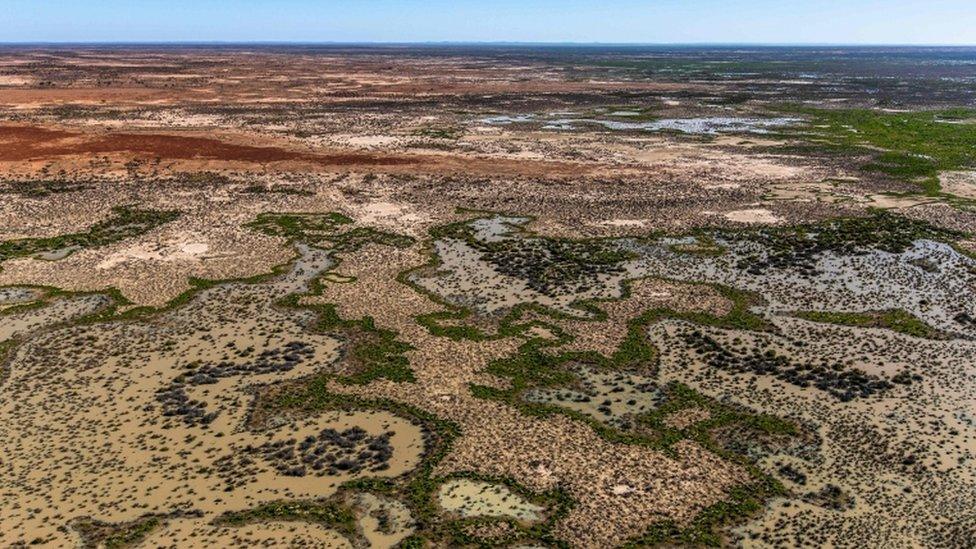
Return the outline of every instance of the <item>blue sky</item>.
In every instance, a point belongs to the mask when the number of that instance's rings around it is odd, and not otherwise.
[[[976,45],[976,0],[642,0],[111,0],[0,0],[0,42],[63,41],[252,41],[354,42],[480,41],[658,43],[813,43],[958,44]]]

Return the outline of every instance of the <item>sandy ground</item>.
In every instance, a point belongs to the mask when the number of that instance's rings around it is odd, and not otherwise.
[[[552,511],[492,483],[464,486],[455,476],[472,473],[507,479],[532,494],[560,488],[575,503],[551,530],[573,547],[613,547],[637,538],[662,520],[685,527],[753,478],[748,467],[688,438],[665,450],[605,438],[589,424],[565,415],[534,416],[509,403],[475,397],[472,384],[505,390],[511,381],[485,372],[493,361],[514,357],[526,340],[572,337],[552,352],[594,352],[610,357],[628,337],[630,322],[649,309],[722,317],[736,305],[712,283],[754,292],[766,302],[754,311],[777,327],[764,335],[664,320],[646,330],[660,357],[627,373],[601,372],[592,390],[616,390],[608,379],[680,381],[714,400],[797,422],[806,434],[799,443],[768,451],[754,432],[710,434],[785,484],[789,496],[766,502],[761,513],[718,531],[725,542],[742,545],[972,545],[973,447],[971,327],[960,316],[976,288],[965,263],[946,243],[917,245],[903,256],[872,253],[827,261],[818,275],[743,275],[706,250],[651,251],[569,293],[548,292],[500,269],[463,242],[432,238],[430,230],[489,211],[530,218],[524,233],[559,239],[634,238],[632,244],[706,228],[772,228],[883,209],[968,234],[976,231],[976,216],[961,201],[907,194],[912,186],[872,175],[840,160],[784,153],[775,134],[653,132],[595,124],[554,124],[560,119],[604,119],[616,112],[650,113],[669,120],[764,116],[768,101],[800,92],[789,80],[647,78],[549,57],[447,51],[441,55],[367,50],[316,52],[190,50],[0,50],[0,246],[0,287],[34,285],[70,291],[119,292],[129,303],[120,309],[166,306],[202,281],[264,276],[300,257],[297,267],[256,284],[222,283],[165,312],[132,320],[71,325],[111,304],[104,294],[1,298],[0,361],[0,546],[37,540],[49,546],[72,546],[80,540],[69,524],[83,517],[119,525],[148,513],[167,517],[142,546],[249,545],[330,547],[394,545],[418,529],[406,498],[352,490],[345,502],[356,509],[359,540],[308,522],[265,522],[230,528],[212,523],[220,515],[274,501],[331,497],[345,479],[415,475],[426,450],[424,430],[401,415],[378,409],[271,418],[261,431],[248,429],[248,409],[260,391],[348,367],[349,340],[309,330],[309,314],[274,305],[322,274],[322,292],[304,303],[333,306],[342,319],[368,318],[411,347],[405,353],[416,382],[330,383],[333,392],[396,401],[456,424],[461,434],[433,469],[438,527],[460,516],[506,516],[541,525]],[[879,397],[846,403],[772,376],[715,370],[682,341],[696,329],[739,353],[753,347],[835,360],[888,380],[906,368],[924,371],[921,379]],[[342,213],[350,230],[374,229],[413,238],[405,248],[372,245],[328,254],[249,227],[261,213]],[[17,241],[87,235],[121,206],[179,213],[170,222],[121,238],[26,255],[13,252]],[[845,328],[802,321],[789,315],[798,310],[866,311],[898,307],[953,337],[928,341],[876,328]],[[457,322],[495,333],[501,316],[528,302],[563,314],[527,311],[521,320],[537,322],[524,332],[478,341],[435,336],[417,316],[469,305],[477,314]],[[339,440],[356,452],[389,446],[391,454],[355,472],[313,468],[308,452],[323,440]],[[664,425],[683,432],[716,418],[697,405],[662,417]],[[942,173],[942,189],[961,198],[976,198],[972,171]],[[596,399],[573,408],[616,429]],[[725,104],[718,100],[757,88],[776,96]],[[474,530],[486,536],[510,535],[512,526],[489,521]],[[402,272],[426,265],[434,252],[442,263],[398,280]],[[625,401],[606,405],[611,415],[633,406]],[[973,237],[963,236],[958,249],[976,250]],[[579,305],[598,297],[600,315]],[[620,390],[635,402],[648,395]]]

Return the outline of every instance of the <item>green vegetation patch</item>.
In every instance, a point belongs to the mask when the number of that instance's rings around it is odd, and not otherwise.
[[[799,311],[793,315],[809,321],[857,327],[884,328],[915,337],[931,339],[946,339],[946,334],[930,326],[910,313],[900,309],[893,309],[884,311],[850,312]]]
[[[779,74],[794,66],[781,63],[773,63],[761,61],[734,61],[702,59],[659,57],[652,58],[618,59],[601,59],[588,62],[590,66],[623,70],[635,77],[648,78],[662,77],[681,78],[697,78],[714,77],[721,74],[738,73],[754,73],[758,72]]]
[[[251,509],[226,513],[215,520],[215,524],[233,526],[237,527],[256,522],[267,522],[302,521],[321,525],[334,530],[351,539],[358,537],[355,512],[335,499],[316,501],[283,501],[267,503]]]
[[[499,272],[526,281],[531,288],[538,292],[552,297],[585,290],[600,274],[623,273],[623,262],[634,257],[632,252],[621,250],[609,239],[583,239],[579,240],[536,237],[519,224],[508,224],[511,233],[520,237],[487,241],[476,238],[471,222],[499,215],[492,212],[476,212],[479,217],[432,228],[429,232],[432,241],[450,239],[461,240],[474,249]],[[440,259],[431,251],[429,263],[399,273],[397,280],[446,308],[441,311],[419,315],[415,320],[435,335],[457,339],[468,339],[477,341],[517,336],[536,326],[546,328],[560,341],[565,341],[561,330],[556,325],[540,322],[519,322],[523,315],[530,311],[554,318],[570,318],[565,314],[531,302],[518,304],[502,317],[493,319],[489,323],[497,327],[494,333],[485,332],[485,322],[479,322],[472,309],[453,304],[413,282],[410,278],[420,272],[435,273],[441,266]],[[590,302],[576,302],[572,307],[590,314],[596,319],[603,318],[605,313]]]
[[[352,220],[339,213],[320,214],[261,214],[256,221],[246,225],[267,234],[284,237],[292,241],[301,241],[317,247],[339,251],[354,251],[364,245],[372,243],[391,245],[402,248],[410,245],[414,241],[410,237],[377,231],[370,228],[356,228],[345,232],[339,231],[336,227],[352,224]],[[78,323],[90,323],[122,319],[128,320],[173,309],[188,302],[199,292],[221,284],[234,283],[255,284],[267,281],[282,274],[290,268],[290,263],[275,266],[270,272],[247,277],[224,279],[208,279],[193,277],[189,279],[190,288],[162,307],[157,308],[145,306],[130,308],[119,315],[118,307],[132,304],[115,287],[95,292],[108,295],[113,301],[113,306],[101,313],[86,318]],[[337,280],[327,275],[325,279],[331,282],[352,282],[349,278]]]
[[[785,495],[785,488],[777,481],[759,469],[749,457],[730,451],[714,440],[713,430],[726,426],[737,426],[763,436],[796,436],[799,432],[795,424],[777,417],[756,413],[711,399],[678,382],[662,387],[665,395],[664,404],[652,411],[638,416],[632,429],[623,430],[598,421],[587,415],[555,404],[532,403],[521,399],[524,392],[534,387],[573,387],[579,380],[565,368],[567,355],[554,357],[531,347],[523,349],[514,357],[493,363],[487,371],[513,380],[513,388],[507,391],[475,385],[470,388],[480,398],[503,400],[531,415],[563,414],[590,425],[599,435],[613,442],[643,445],[670,453],[674,444],[682,440],[692,440],[720,456],[744,466],[752,477],[751,483],[731,489],[727,499],[706,509],[688,526],[683,528],[671,522],[657,523],[645,535],[625,546],[633,547],[671,543],[683,543],[716,546],[721,545],[721,530],[724,526],[739,522],[760,511],[768,498]],[[664,419],[670,414],[691,407],[708,410],[708,418],[683,429],[668,426]]]
[[[336,377],[340,382],[350,384],[364,384],[380,377],[399,382],[412,382],[415,378],[404,353],[413,347],[397,339],[396,332],[376,327],[373,318],[345,319],[340,317],[334,304],[312,304],[303,302],[303,298],[322,294],[323,281],[334,283],[351,283],[354,279],[335,280],[333,271],[313,281],[308,294],[292,294],[279,301],[279,306],[313,311],[317,315],[313,330],[337,334],[345,340],[342,362],[347,369],[346,375]],[[414,243],[411,238],[364,227],[354,228],[346,231],[342,229],[354,222],[340,213],[331,212],[322,214],[262,214],[249,226],[265,233],[303,242],[334,251],[338,254],[354,251],[367,244],[378,244],[404,248]],[[326,382],[334,376],[325,376],[321,381]],[[338,263],[341,259],[334,255],[333,259]],[[309,386],[315,385],[313,379]]]
[[[718,402],[676,381],[666,386],[666,401],[657,409],[637,419],[641,426],[656,431],[661,444],[670,445],[681,440],[693,440],[717,455],[744,466],[753,478],[752,483],[732,488],[726,499],[703,510],[688,526],[683,528],[670,521],[663,521],[652,526],[644,535],[623,545],[625,547],[642,547],[666,544],[723,546],[722,530],[726,527],[738,523],[762,510],[766,501],[773,497],[786,495],[787,491],[777,480],[761,471],[750,457],[725,448],[715,440],[714,432],[725,427],[734,427],[754,433],[757,437],[784,437],[788,440],[801,436],[801,430],[792,422],[765,414],[757,414],[737,406]],[[708,418],[681,429],[670,426],[665,421],[669,415],[690,408],[708,410]]]
[[[757,512],[770,497],[785,494],[785,489],[745,457],[726,450],[712,438],[713,429],[729,425],[741,425],[768,435],[794,436],[798,429],[790,422],[717,402],[679,384],[664,385],[665,404],[658,409],[638,416],[629,429],[612,426],[583,413],[552,403],[530,402],[524,398],[528,391],[538,388],[574,388],[581,382],[571,366],[581,364],[600,371],[656,372],[658,352],[647,340],[646,331],[651,324],[668,317],[704,325],[750,330],[772,330],[773,326],[749,309],[762,301],[757,295],[718,285],[709,285],[733,303],[732,310],[721,316],[665,309],[650,309],[628,322],[628,335],[615,352],[608,356],[593,352],[557,352],[552,350],[570,340],[570,336],[554,325],[545,325],[556,337],[552,339],[528,337],[513,356],[491,362],[485,371],[510,381],[509,387],[502,389],[474,384],[469,388],[476,397],[502,401],[530,415],[562,414],[589,425],[601,436],[613,442],[643,445],[671,453],[673,443],[688,439],[698,442],[721,456],[742,464],[750,471],[753,481],[732,491],[728,499],[705,510],[689,527],[683,528],[671,523],[655,524],[644,538],[634,541],[635,546],[647,543],[682,543],[716,545],[721,544],[720,527]],[[435,334],[452,338],[478,340],[526,334],[528,328],[539,323],[518,324],[521,315],[532,309],[558,319],[561,314],[532,305],[516,307],[501,320],[496,334],[487,334],[474,325],[443,325],[444,321],[469,319],[473,313],[467,309],[447,304],[432,296],[448,310],[422,316],[417,320]],[[627,253],[614,249],[611,243],[599,240],[579,241],[553,239],[554,245],[541,238],[531,238],[548,259],[554,257],[571,266],[555,271],[569,274],[570,281],[589,270],[591,264],[615,265],[629,258]],[[534,259],[517,239],[484,242],[476,240],[468,221],[432,229],[432,238],[461,238],[485,254],[498,254],[498,263],[515,260],[516,267]],[[667,426],[664,421],[665,415],[692,406],[709,410],[709,419],[682,430]],[[457,542],[492,545],[486,541],[469,538],[468,522],[456,524]],[[605,319],[605,313],[597,307],[597,300],[577,305],[592,312],[595,320]],[[702,254],[725,253],[714,241],[705,239]],[[548,280],[544,268],[537,277],[541,284]],[[624,300],[630,293],[628,280],[624,286]],[[436,268],[438,263],[435,257],[427,268]],[[700,253],[696,248],[686,253]]]
[[[103,547],[107,549],[119,549],[133,547],[138,545],[147,538],[149,534],[164,524],[164,516],[156,515],[147,515],[130,522],[116,524],[103,522],[88,518],[79,519],[72,522],[71,526],[78,532],[82,540],[82,547],[87,548]]]
[[[414,382],[415,378],[404,353],[413,347],[397,339],[397,334],[390,330],[377,328],[373,319],[369,317],[353,320],[342,319],[338,314],[333,304],[304,304],[300,302],[302,296],[292,295],[281,300],[278,305],[313,311],[318,315],[313,329],[320,332],[338,334],[344,341],[342,362],[349,373],[338,377],[339,382],[350,384],[364,384],[379,378],[385,378],[397,382]]]
[[[304,297],[321,294],[323,281],[316,280],[307,295],[290,295],[279,302],[280,306],[312,310],[318,315],[313,330],[337,334],[345,340],[343,360],[350,370],[340,375],[323,373],[269,387],[258,394],[249,418],[250,426],[260,426],[272,415],[311,415],[333,410],[382,410],[406,418],[424,427],[425,449],[420,465],[405,476],[396,479],[367,477],[351,480],[343,485],[342,491],[368,491],[394,498],[407,504],[417,524],[417,533],[403,541],[400,547],[423,547],[432,544],[455,546],[465,542],[464,529],[444,517],[436,502],[436,492],[443,479],[434,476],[434,468],[444,457],[460,433],[458,426],[420,409],[390,399],[367,399],[330,390],[331,383],[364,384],[381,377],[399,382],[412,382],[414,378],[405,354],[411,347],[397,339],[395,332],[378,328],[371,318],[352,320],[342,319],[332,304],[309,304],[302,301]],[[232,517],[235,521],[292,519],[313,521],[318,514],[324,514],[323,520],[341,523],[340,531],[347,533],[350,528],[348,510],[334,503],[310,502],[279,502],[269,506],[263,506]],[[545,524],[516,526],[516,538],[543,541],[558,546],[563,546],[551,532],[556,520],[564,515],[572,501],[561,491],[543,494],[532,494],[509,479],[498,479],[470,473],[451,476],[499,482],[552,510]],[[308,228],[313,225],[333,235],[351,222],[340,214],[325,214],[317,220],[297,219],[290,216],[265,217],[266,226],[288,238],[316,240],[317,235]],[[405,240],[380,237],[380,243],[405,244]]]
[[[434,239],[449,238],[459,239],[482,254],[482,258],[494,266],[499,272],[526,280],[529,286],[537,291],[549,295],[568,290],[579,290],[595,275],[609,273],[619,273],[623,271],[622,262],[633,258],[634,254],[621,250],[609,239],[577,239],[536,237],[518,225],[509,225],[512,233],[524,236],[491,240],[477,238],[471,220],[432,229],[430,234]]]
[[[705,312],[677,311],[670,309],[653,309],[646,312],[641,316],[631,321],[631,329],[628,334],[628,341],[637,337],[638,333],[633,330],[639,327],[641,335],[646,331],[646,327],[653,323],[665,318],[673,318],[700,325],[731,329],[736,329],[750,331],[775,331],[775,327],[761,316],[751,312],[751,308],[762,304],[763,300],[758,294],[718,284],[694,283],[683,284],[696,284],[709,287],[713,289],[732,303],[732,307],[725,315],[717,316]]]
[[[799,108],[790,110],[808,116],[811,124],[796,131],[803,131],[812,142],[838,148],[862,152],[879,149],[885,152],[871,154],[873,159],[861,167],[865,170],[880,173],[918,184],[927,195],[938,195],[940,191],[938,172],[976,167],[976,124],[958,122],[976,117],[976,110],[958,109],[938,111],[888,112],[866,109],[835,110]]]
[[[512,225],[512,230],[528,238],[485,242],[476,239],[471,223],[484,216],[433,228],[429,232],[433,240],[450,238],[461,239],[486,255],[495,253],[496,269],[512,271],[514,277],[534,276],[538,290],[580,291],[587,280],[597,273],[622,271],[621,263],[634,257],[633,252],[618,249],[610,239],[553,239],[534,236],[520,225]],[[430,261],[425,265],[402,272],[397,279],[446,308],[441,311],[419,315],[415,320],[433,334],[454,339],[484,340],[525,335],[532,327],[540,327],[550,331],[554,338],[530,338],[532,348],[554,347],[567,343],[570,337],[555,324],[537,321],[520,322],[526,313],[533,312],[552,318],[582,320],[534,303],[518,304],[502,317],[492,321],[497,327],[494,333],[486,332],[471,309],[450,303],[411,281],[410,276],[421,271],[434,272],[442,265],[436,255],[431,253]],[[650,310],[630,321],[628,337],[613,360],[627,360],[630,369],[639,370],[646,368],[635,365],[638,360],[652,361],[655,353],[644,344],[643,330],[650,324],[664,318],[675,318],[706,325],[757,331],[773,330],[773,326],[749,310],[752,306],[760,304],[761,300],[758,295],[717,284],[702,284],[712,288],[732,302],[732,309],[720,318],[709,314],[665,309]],[[682,250],[683,253],[722,255],[726,250],[717,244],[711,234],[701,232],[695,236],[703,249]],[[573,307],[590,314],[589,321],[605,320],[607,314],[598,307],[600,299],[575,302]],[[623,296],[608,301],[626,299],[630,294],[630,280],[623,280]],[[517,243],[528,241],[528,249],[537,248],[530,253],[523,253],[524,247]]]
[[[721,532],[726,528],[740,523],[746,519],[762,512],[766,501],[774,497],[785,495],[785,488],[769,476],[752,484],[731,489],[727,499],[708,507],[696,516],[689,526],[683,528],[672,521],[663,521],[655,524],[646,531],[644,535],[622,544],[622,548],[631,549],[660,546],[698,546],[719,547],[727,545]]]
[[[740,240],[750,241],[760,245],[766,251],[746,256],[739,260],[737,266],[753,274],[759,274],[770,268],[782,269],[791,268],[801,271],[813,270],[816,257],[823,252],[832,252],[842,255],[856,255],[865,250],[878,250],[894,254],[905,252],[917,240],[924,239],[951,243],[967,235],[960,232],[936,227],[924,221],[911,219],[886,211],[873,211],[870,215],[862,217],[840,218],[813,225],[804,225],[752,228],[735,231],[721,231],[716,234],[729,241]]]
[[[382,244],[402,248],[410,246],[413,242],[413,238],[366,227],[348,227],[354,223],[352,219],[339,213],[331,212],[322,214],[285,214],[271,213],[259,214],[258,219],[247,226],[266,234],[301,241],[313,246],[344,252],[353,252],[367,244]]]
[[[123,207],[113,208],[114,216],[91,226],[86,232],[69,234],[45,238],[27,238],[0,242],[0,261],[13,258],[65,251],[65,255],[70,254],[73,250],[103,246],[146,233],[153,229],[176,219],[180,214],[175,211],[148,210]]]
[[[536,338],[527,340],[514,356],[494,361],[488,365],[486,372],[510,380],[510,388],[502,389],[478,385],[471,385],[471,392],[477,397],[503,401],[531,415],[544,415],[560,413],[591,425],[597,433],[611,441],[654,445],[658,447],[663,439],[656,433],[650,437],[613,428],[584,414],[557,405],[529,402],[524,399],[526,392],[538,388],[575,387],[580,381],[569,368],[572,364],[582,364],[600,370],[655,373],[657,369],[658,350],[647,341],[646,332],[650,325],[666,318],[673,318],[703,325],[750,330],[771,330],[772,326],[762,318],[750,312],[748,308],[757,303],[758,296],[720,286],[712,286],[733,302],[733,308],[724,316],[659,309],[651,309],[628,322],[628,335],[610,357],[592,351],[551,353],[548,348],[565,343],[565,340],[550,341]]]

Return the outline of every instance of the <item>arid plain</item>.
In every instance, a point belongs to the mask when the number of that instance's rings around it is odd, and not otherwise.
[[[103,547],[279,546],[334,547],[533,547],[746,546],[973,547],[976,532],[976,50],[960,48],[767,48],[135,46],[0,49],[0,546]]]

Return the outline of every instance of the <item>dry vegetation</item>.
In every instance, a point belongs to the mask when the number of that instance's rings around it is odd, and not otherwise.
[[[819,52],[753,52],[693,50],[681,52],[499,48],[0,49],[0,546],[479,546],[830,545],[970,547],[976,544],[976,219],[971,82],[971,52],[851,51],[823,62]]]

